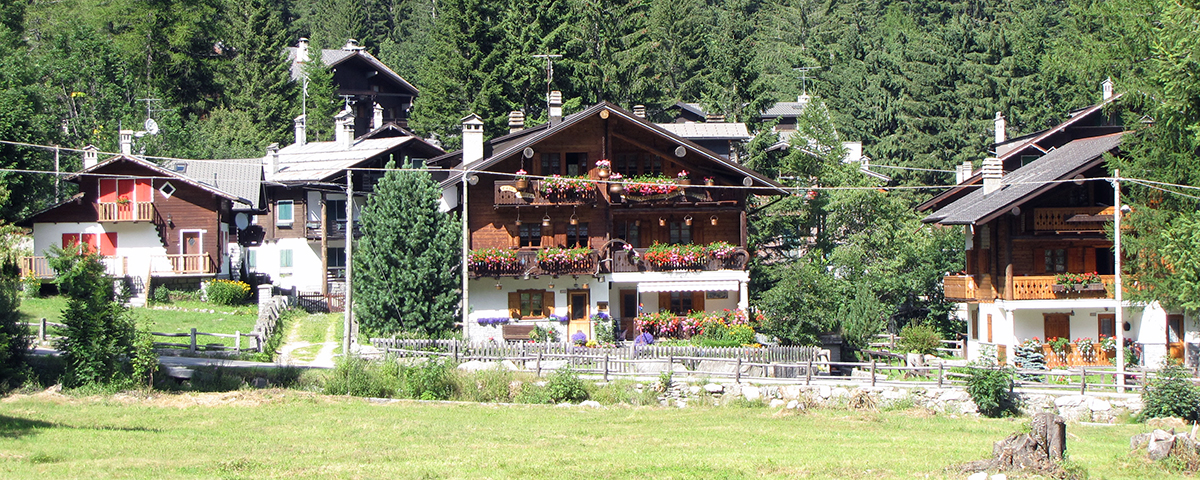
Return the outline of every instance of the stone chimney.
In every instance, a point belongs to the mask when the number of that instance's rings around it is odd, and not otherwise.
[[[562,121],[563,114],[562,113],[562,95],[560,91],[551,91],[549,95],[549,122],[551,126],[556,125]]]
[[[119,130],[119,137],[121,154],[126,155],[132,155],[132,150],[133,130]]]
[[[98,164],[98,149],[96,146],[89,144],[83,148],[83,166],[85,169],[90,168]]]
[[[1110,77],[1103,81],[1102,84],[1103,100],[1107,100],[1111,98],[1114,94],[1114,84]]]
[[[508,124],[509,128],[509,133],[514,133],[523,130],[525,125],[525,116],[523,112],[519,110],[515,110],[510,112]]]
[[[483,141],[483,123],[480,117],[474,113],[462,119],[462,145],[463,165],[468,166],[483,159],[484,154]]]
[[[267,164],[269,173],[273,174],[279,172],[279,152],[280,148],[278,143],[272,143],[267,148]]]
[[[383,124],[383,114],[384,108],[377,103],[374,103],[373,108],[373,113],[371,129],[375,129],[381,127]]]
[[[307,144],[306,131],[306,115],[302,115],[294,118],[294,123],[295,137],[294,141],[295,145],[303,146]]]
[[[347,51],[357,51],[362,50],[365,48],[358,45],[358,41],[352,38],[348,38],[347,43],[343,46],[342,50]]]
[[[633,114],[638,117],[645,119],[646,117],[645,106],[640,104],[633,107]]]
[[[983,183],[983,187],[985,196],[1000,190],[1002,188],[1003,168],[1002,162],[996,158],[988,158],[984,160],[982,169]]]
[[[956,167],[956,184],[961,184],[971,177],[973,172],[973,166],[972,162],[968,161],[964,161],[962,164]]]
[[[341,149],[348,151],[353,144],[355,119],[351,109],[348,107],[335,115],[335,140]]]
[[[1002,113],[998,111],[994,120],[995,130],[995,142],[997,145],[1006,141],[1006,120]]]
[[[302,37],[298,41],[296,54],[294,60],[295,63],[306,63],[311,59],[309,55],[309,42],[308,38]]]

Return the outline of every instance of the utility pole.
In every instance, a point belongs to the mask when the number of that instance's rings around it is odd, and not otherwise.
[[[1116,364],[1118,372],[1123,372],[1125,367],[1124,334],[1123,305],[1123,292],[1121,254],[1121,222],[1122,208],[1120,196],[1120,178],[1119,169],[1115,169],[1112,181],[1114,192],[1114,250],[1115,282],[1114,282],[1116,306],[1114,326],[1116,341]],[[1118,393],[1124,393],[1125,377],[1124,373],[1118,373],[1116,381]]]
[[[468,221],[468,207],[467,203],[470,172],[466,167],[464,161],[464,170],[462,176],[462,213],[461,217],[462,225],[462,249],[461,272],[462,291],[461,300],[461,312],[463,327],[463,332],[465,337],[468,328],[469,314],[468,302],[469,298],[469,264],[470,246],[469,239],[470,233]]]
[[[351,273],[352,265],[353,221],[353,191],[352,170],[346,169],[346,229],[345,252],[346,257],[345,274],[344,332],[343,345],[343,358],[351,355],[353,314],[352,309],[352,277]]]
[[[549,98],[551,90],[551,86],[553,75],[553,60],[555,59],[562,58],[562,55],[550,54],[536,54],[531,57],[542,59],[543,57],[546,61],[546,93],[545,97],[546,101],[546,105],[547,119],[549,115]]]

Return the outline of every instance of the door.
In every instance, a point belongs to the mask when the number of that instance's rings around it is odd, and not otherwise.
[[[181,233],[181,243],[180,247],[182,256],[175,264],[175,271],[194,272],[200,272],[201,262],[202,245],[201,232],[193,231]]]
[[[1066,313],[1044,313],[1044,338],[1048,341],[1053,338],[1065,338],[1070,339],[1070,316]]]
[[[574,341],[576,332],[582,332],[587,340],[594,340],[594,336],[591,328],[589,317],[589,295],[587,290],[570,290],[568,293],[568,338]]]
[[[1184,342],[1183,315],[1167,315],[1167,342],[1169,357],[1183,363],[1185,353]]]
[[[624,333],[624,339],[633,339],[639,332],[634,331],[636,317],[639,313],[639,304],[636,290],[620,290],[619,294],[621,299],[619,315],[620,315],[620,327]]]

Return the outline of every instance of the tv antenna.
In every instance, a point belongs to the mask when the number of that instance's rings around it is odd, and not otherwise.
[[[822,68],[821,66],[815,66],[813,67],[795,67],[791,69],[799,73],[799,77],[802,81],[802,95],[807,96],[807,80],[811,79],[815,79],[815,77],[811,77],[806,74],[810,71]]]
[[[153,108],[153,103],[162,101],[161,99],[151,98],[145,98],[143,99],[136,99],[136,101],[146,102],[146,110],[147,112],[146,119],[143,124],[144,131],[135,133],[136,136],[140,137],[147,134],[152,135],[156,135],[160,132],[160,128],[156,121],[153,118],[153,113],[168,111],[171,109]]]
[[[549,116],[549,112],[550,106],[549,107],[551,86],[553,75],[553,63],[554,59],[562,58],[562,55],[554,54],[534,54],[532,57],[546,60],[546,65],[545,69],[546,75],[546,105],[547,117]]]

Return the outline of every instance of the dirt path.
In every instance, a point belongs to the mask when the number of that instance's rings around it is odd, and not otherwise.
[[[301,339],[300,334],[301,321],[291,323],[285,342],[280,351],[279,363],[286,365],[332,368],[334,364],[333,356],[337,346],[335,324],[331,322],[325,332],[324,342],[315,344]],[[311,361],[302,360],[293,357],[293,353],[297,350],[313,346],[320,345],[321,347],[315,358]]]

